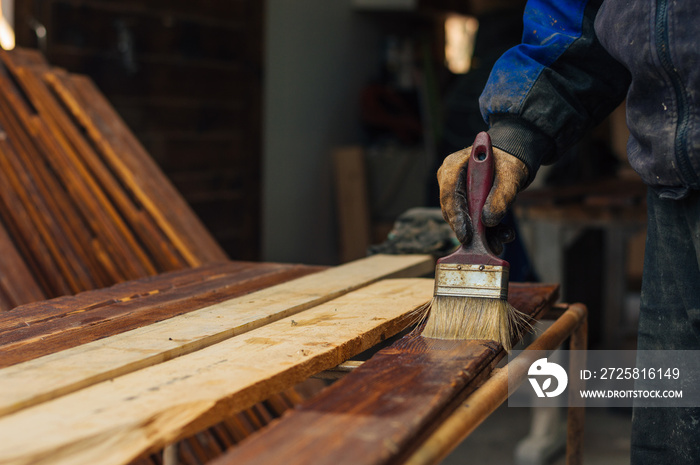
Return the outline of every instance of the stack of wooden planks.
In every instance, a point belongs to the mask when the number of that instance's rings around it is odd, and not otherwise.
[[[38,52],[16,48],[12,52],[0,51],[0,221],[0,251],[4,252],[0,265],[0,309],[6,310],[28,302],[104,287],[119,282],[226,259],[226,255],[89,79],[49,66]]]
[[[152,324],[218,302],[233,298],[298,277],[319,271],[319,267],[243,262],[220,262],[196,268],[182,270],[119,284],[108,288],[23,305],[0,315],[0,369],[10,367],[4,371],[9,376],[5,381],[20,380],[14,396],[6,383],[2,389],[5,401],[0,409],[0,417],[75,390],[86,384],[94,383],[101,379],[99,374],[80,381],[68,374],[72,364],[67,363],[55,370],[44,370],[47,364],[51,367],[52,354]],[[225,448],[247,436],[301,401],[302,397],[292,388],[246,410],[226,417],[221,423],[182,441],[179,446],[183,451],[183,457],[193,456],[188,463],[199,464],[218,456]],[[101,377],[112,377],[139,367],[128,357],[103,373]],[[163,359],[175,357],[188,349],[176,346],[171,351],[155,355]],[[160,463],[160,454],[152,454],[137,461],[142,464]],[[74,360],[63,354],[63,361]]]
[[[178,343],[174,332],[168,337],[167,348],[140,361],[128,356],[141,354],[135,348],[114,352],[120,360],[82,381],[67,375],[75,359],[62,357],[82,347],[88,347],[175,318],[209,304],[226,300],[317,271],[316,267],[226,262],[226,255],[89,78],[50,66],[38,52],[19,48],[9,52],[0,50],[0,352],[0,367],[5,367],[3,380],[21,379],[17,391],[3,391],[1,412],[5,415],[111,377],[182,355],[231,336],[241,328],[200,335],[205,342]],[[280,394],[269,389],[259,404],[246,404],[246,411],[228,410],[223,422],[180,444],[193,455],[192,463],[204,463],[229,445],[263,426],[301,399],[293,389]],[[57,357],[70,363],[45,370],[44,363]],[[76,364],[93,365],[92,351]],[[246,322],[245,331],[254,327]]]
[[[152,0],[146,3],[139,0],[50,0],[45,3],[30,0],[16,5],[15,24],[41,24],[49,31],[41,47],[49,62],[74,72],[89,75],[229,256],[244,260],[260,260],[260,225],[263,101],[265,6],[260,0],[208,0],[200,2],[189,0]],[[17,45],[33,47],[38,41],[31,27],[16,27]]]
[[[315,373],[331,368],[402,330],[418,316],[417,310],[432,297],[432,279],[404,277],[429,273],[435,266],[430,256],[377,256],[324,270],[306,266],[262,264],[221,264],[169,273],[77,295],[20,307],[5,315],[0,336],[0,352],[6,349],[11,358],[0,371],[0,463],[84,463],[125,464],[142,455],[211,427],[196,438],[180,444],[181,463],[204,463],[299,400],[286,390]],[[92,321],[94,328],[87,332],[75,327],[83,326]],[[115,328],[126,324],[135,328],[127,332]],[[270,282],[299,277],[269,287]],[[257,405],[245,414],[230,415]]]

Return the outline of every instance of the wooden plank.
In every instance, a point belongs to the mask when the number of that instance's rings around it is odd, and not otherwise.
[[[109,252],[115,267],[121,270],[125,281],[157,273],[156,269],[132,231],[107,194],[104,187],[79,157],[75,147],[66,139],[62,128],[56,127],[52,118],[50,105],[51,97],[46,90],[27,69],[15,66],[9,53],[1,53],[0,58],[14,76],[36,111],[36,115],[26,114],[23,106],[15,105],[14,110],[18,112],[26,126],[37,139],[47,160],[64,184],[75,205],[79,208],[102,247]]]
[[[2,311],[11,309],[19,305],[45,299],[45,295],[31,273],[27,265],[18,252],[7,231],[0,220],[0,259],[0,292],[3,303],[0,307],[0,315],[2,315]]]
[[[459,341],[424,338],[416,332],[403,338],[391,346],[382,350],[350,374],[257,435],[252,437],[218,461],[215,465],[270,464],[376,464],[399,463],[469,394],[478,386],[504,354],[501,346],[493,341]],[[557,285],[511,285],[509,301],[522,311],[533,316],[544,312],[556,299]]]
[[[132,151],[133,137],[96,88],[88,85],[77,90],[72,76],[58,70],[73,87],[60,86],[43,77],[52,70],[37,51],[17,49],[10,52],[0,52],[4,66],[0,66],[0,123],[8,137],[2,141],[3,160],[2,212],[8,231],[45,294],[50,297],[74,293],[164,271],[227,259],[225,254],[144,151]],[[114,152],[106,156],[76,113],[91,111],[97,106],[105,140],[131,141],[122,145],[130,153]],[[142,185],[147,185],[144,196],[135,194],[132,187],[134,177]],[[88,110],[77,108],[71,93],[79,93]],[[124,170],[115,169],[115,164],[130,158]],[[183,253],[181,243],[187,244]]]
[[[378,255],[300,278],[141,328],[5,368],[0,376],[0,416],[93,384],[195,351],[318,305],[384,278],[422,275],[435,267],[432,258],[424,255],[395,256]]]
[[[20,325],[33,325],[45,319],[60,318],[64,313],[75,312],[82,313],[88,309],[96,307],[102,307],[126,301],[147,298],[154,294],[159,294],[171,289],[217,278],[222,275],[234,274],[258,266],[265,268],[267,264],[235,261],[211,264],[196,268],[189,268],[116,284],[105,288],[83,292],[72,296],[65,296],[21,306],[10,313],[0,315],[0,332],[11,330],[20,321]]]
[[[229,413],[251,405],[317,372],[333,366],[402,329],[416,314],[415,310],[432,297],[434,283],[429,279],[414,278],[381,281],[287,318],[182,357],[104,382],[40,405],[0,418],[0,462],[6,464],[34,463],[71,464],[125,464],[142,453],[215,423]]]
[[[5,141],[0,141],[0,150],[3,155],[0,161],[0,170],[2,171],[3,197],[7,198],[16,197],[21,203],[11,210],[24,209],[32,221],[33,228],[29,229],[25,226],[23,234],[35,234],[40,237],[53,258],[63,277],[65,278],[72,292],[93,288],[98,286],[92,275],[83,265],[88,260],[81,260],[79,248],[75,239],[70,233],[71,229],[62,224],[37,187],[36,182],[31,175],[32,170],[27,168],[15,151],[13,147]],[[17,212],[9,212],[10,217]]]
[[[413,334],[403,338],[389,349],[382,350],[359,368],[277,423],[243,443],[216,463],[223,464],[367,464],[386,463],[408,446],[420,429],[432,422],[453,399],[456,391],[463,390],[467,383],[493,366],[500,348],[497,344],[483,341],[451,341],[426,338]]]
[[[365,256],[370,243],[370,219],[368,193],[364,154],[362,147],[358,146],[351,146],[333,150],[334,175],[336,199],[336,208],[338,212],[338,220],[340,248],[339,253],[341,262],[345,262]]]
[[[572,351],[579,341],[586,339],[586,307],[580,304],[559,304],[556,311],[559,315],[553,315],[551,310],[547,312],[546,318],[557,318],[554,322],[541,334],[517,357],[502,368],[494,370],[486,381],[455,410],[403,464],[408,465],[433,465],[439,463],[509,397],[509,390],[521,383],[528,374],[528,369],[538,358],[542,357],[542,351],[550,353],[561,346],[569,336]],[[580,446],[582,442],[582,424],[572,425],[570,420],[567,429],[567,465],[580,464],[569,460],[574,457],[581,459],[581,450],[572,451],[569,446],[575,443]],[[572,419],[572,411],[569,407],[568,419]],[[585,347],[578,347],[574,350],[585,350]],[[583,420],[582,416],[577,419]]]
[[[54,299],[24,306],[0,316],[0,368],[36,358],[127,331],[224,301],[321,270],[321,267],[264,263],[226,263],[180,272],[172,277],[169,272],[154,279],[126,283],[104,290],[88,292],[79,295]]]
[[[75,282],[85,283],[85,275],[80,269],[81,264],[87,266],[96,261],[90,247],[93,238],[86,230],[73,226],[79,222],[67,220],[77,214],[63,187],[56,178],[55,174],[45,163],[40,149],[24,124],[10,108],[17,107],[25,108],[20,113],[26,115],[29,110],[15,87],[11,85],[4,72],[0,72],[0,123],[8,137],[1,142],[5,165],[2,175],[8,178],[2,184],[3,191],[1,195],[6,207],[3,213],[8,228],[45,292],[50,297],[83,290],[90,287],[76,288]],[[90,268],[90,275],[99,282],[100,273]],[[83,260],[71,260],[77,253]]]
[[[69,75],[58,70],[53,70],[44,77],[84,129],[92,142],[100,151],[106,162],[134,196],[144,207],[190,266],[198,266],[207,262],[222,260],[226,258],[225,254],[197,218],[181,196],[173,187],[103,96],[96,88],[90,79],[84,76]],[[167,200],[167,208],[163,205]]]
[[[45,203],[38,218],[33,218],[34,223],[54,223],[58,229],[53,231],[56,237],[46,238],[47,242],[62,241],[59,261],[66,261],[68,266],[79,268],[84,266],[99,287],[113,283],[115,278],[107,275],[109,271],[100,265],[100,260],[92,248],[93,236],[80,218],[79,213],[53,171],[46,162],[39,148],[16,117],[10,110],[8,105],[2,105],[2,120],[7,129],[8,140],[3,143],[8,146],[2,150],[8,158],[20,157],[14,163],[16,167],[15,176],[23,178],[23,187],[14,187],[20,190],[13,192],[12,196],[18,197],[23,189],[33,198],[29,205],[11,207],[5,215],[8,219],[14,217],[21,211],[39,207]],[[34,241],[35,230],[22,227],[13,234],[18,246],[26,249],[25,241],[30,242]],[[39,280],[49,281],[64,277],[44,266],[34,272]],[[46,259],[46,255],[35,247],[30,247],[24,255],[26,260],[34,260],[41,263]],[[50,293],[46,287],[49,296],[66,294],[53,288]],[[80,276],[82,272],[76,271],[71,273]],[[92,287],[88,284],[79,291]]]
[[[48,296],[62,295],[71,293],[70,285],[63,276],[57,263],[41,237],[36,231],[34,220],[24,206],[18,193],[12,190],[6,173],[0,171],[0,211],[11,235],[16,241],[18,249],[40,285],[44,293]],[[0,115],[4,106],[0,103]]]
[[[176,254],[171,245],[162,237],[162,233],[149,222],[149,217],[142,215],[139,208],[128,195],[126,189],[121,185],[94,151],[76,125],[65,112],[54,96],[44,84],[41,78],[49,70],[48,66],[27,68],[16,67],[15,72],[21,79],[30,95],[35,106],[51,132],[70,158],[71,166],[77,167],[81,176],[87,180],[94,179],[94,182],[86,182],[87,186],[97,195],[103,195],[102,200],[110,208],[115,208],[138,237],[151,257],[159,271],[164,271],[182,268],[185,264],[184,260]],[[9,55],[5,55],[6,61],[10,60]],[[144,261],[150,261],[143,256]]]
[[[31,97],[31,87],[16,74],[19,83],[23,89],[14,89],[8,78],[4,76],[0,79],[0,86],[4,92],[8,107],[17,118],[37,149],[39,159],[43,159],[52,169],[56,176],[62,183],[72,202],[80,212],[79,218],[87,224],[94,235],[93,247],[106,266],[114,268],[120,271],[119,281],[155,274],[155,270],[145,257],[142,250],[127,227],[108,201],[104,198],[104,194],[91,177],[85,175],[81,167],[71,162],[71,155],[50,130],[45,122],[23,98],[19,91],[26,91]],[[11,64],[7,53],[2,52],[0,56],[5,64]],[[16,73],[19,69],[11,69],[10,72]],[[35,99],[34,104],[40,103]],[[72,290],[74,292],[85,289]]]

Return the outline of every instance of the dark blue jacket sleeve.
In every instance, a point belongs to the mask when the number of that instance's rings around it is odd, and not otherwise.
[[[496,63],[480,99],[481,112],[489,125],[493,145],[521,159],[528,166],[531,182],[540,165],[554,162],[559,155],[580,139],[585,132],[599,122],[622,102],[630,81],[628,71],[604,50],[595,35],[594,22],[601,1],[529,0],[524,15],[524,30],[522,43],[506,52]]]

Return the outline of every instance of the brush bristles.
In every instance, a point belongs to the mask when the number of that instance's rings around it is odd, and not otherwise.
[[[499,342],[506,351],[511,351],[512,340],[519,340],[524,330],[530,326],[528,316],[513,307],[504,299],[468,297],[442,296],[438,295],[433,298],[430,307],[430,312],[422,334],[425,337],[441,339],[454,339],[458,340],[477,339],[493,340]]]

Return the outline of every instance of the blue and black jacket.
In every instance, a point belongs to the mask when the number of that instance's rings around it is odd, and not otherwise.
[[[493,145],[524,160],[533,179],[540,165],[553,162],[588,130],[598,123],[627,97],[627,120],[631,135],[627,145],[629,162],[646,183],[660,189],[667,197],[682,198],[692,189],[700,189],[700,2],[696,0],[613,0],[599,1],[529,0],[524,15],[524,30],[522,43],[506,52],[495,65],[480,100],[482,114],[489,124]]]

